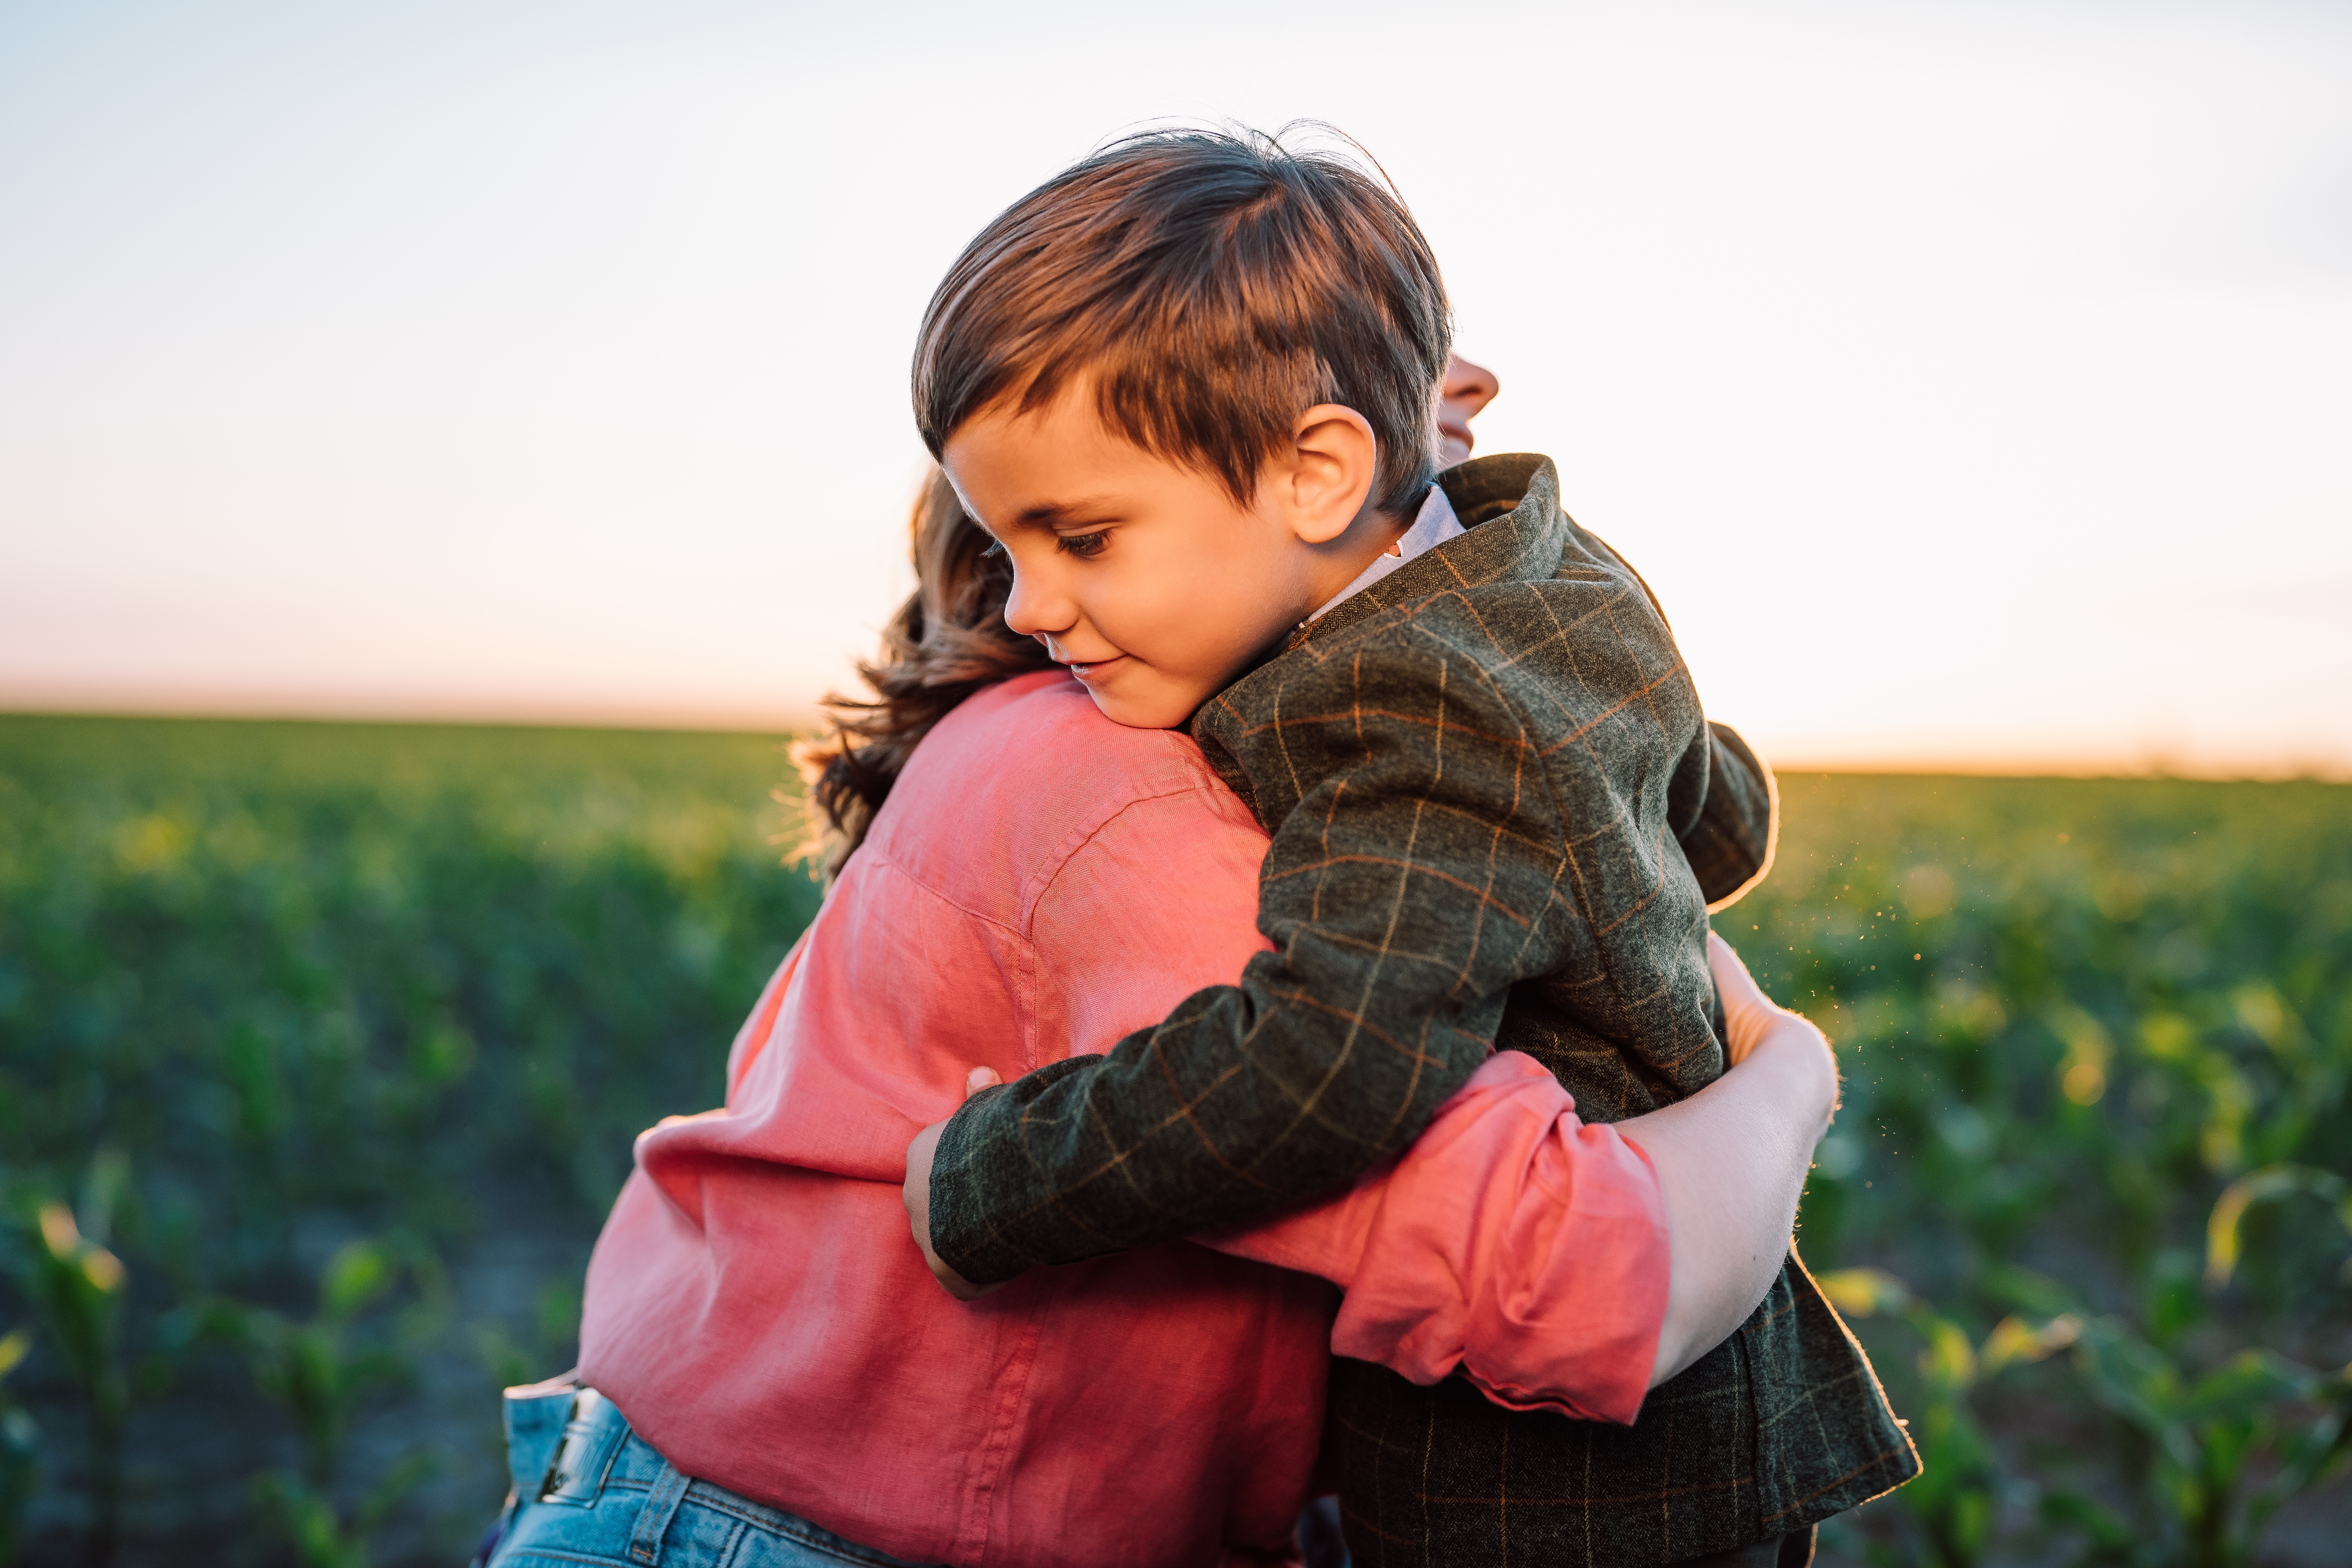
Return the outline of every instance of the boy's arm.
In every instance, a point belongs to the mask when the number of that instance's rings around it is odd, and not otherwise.
[[[1342,1186],[1407,1143],[1490,1052],[1510,984],[1554,968],[1589,897],[1625,900],[1622,880],[1659,875],[1654,847],[1639,842],[1631,805],[1592,805],[1582,840],[1570,846],[1537,749],[1507,701],[1473,661],[1418,645],[1375,660],[1360,646],[1290,675],[1280,691],[1281,721],[1231,731],[1283,799],[1253,803],[1276,826],[1262,873],[1259,926],[1276,948],[1250,961],[1239,984],[1196,992],[1159,1026],[1129,1036],[1108,1056],[1055,1063],[970,1100],[936,1137],[923,1199],[934,1254],[971,1283],[1237,1224]]]

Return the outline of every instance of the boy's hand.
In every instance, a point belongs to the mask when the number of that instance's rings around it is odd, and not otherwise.
[[[935,1253],[930,1243],[929,1219],[929,1178],[937,1144],[946,1124],[944,1121],[923,1128],[909,1145],[902,1198],[913,1234],[928,1267],[944,1289],[959,1300],[974,1300],[1002,1288],[1002,1282],[980,1287],[966,1280]],[[988,1068],[974,1068],[967,1076],[965,1097],[1002,1082],[1000,1076]]]

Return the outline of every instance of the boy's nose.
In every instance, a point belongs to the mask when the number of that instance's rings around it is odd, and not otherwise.
[[[1019,635],[1042,637],[1059,635],[1071,629],[1076,618],[1075,605],[1066,595],[1057,592],[1036,573],[1022,571],[1016,566],[1004,613],[1006,626]]]

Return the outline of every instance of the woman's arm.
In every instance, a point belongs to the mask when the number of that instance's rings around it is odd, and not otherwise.
[[[1409,1151],[1340,1195],[1270,1222],[1201,1238],[1205,1246],[1330,1279],[1345,1290],[1331,1335],[1334,1352],[1385,1365],[1420,1384],[1433,1384],[1458,1370],[1498,1403],[1622,1423],[1633,1421],[1644,1395],[1670,1295],[1671,1257],[1661,1184],[1643,1154],[1611,1127],[1581,1124],[1564,1089],[1533,1058],[1508,1050],[1491,1057],[1439,1111]]]
[[[1207,1239],[1220,1249],[1325,1276],[1348,1289],[1332,1342],[1336,1352],[1378,1362],[1425,1384],[1459,1369],[1498,1403],[1630,1423],[1645,1394],[1729,1335],[1761,1300],[1780,1266],[1807,1163],[1834,1101],[1835,1070],[1818,1030],[1765,999],[1728,946],[1712,938],[1710,956],[1729,1018],[1734,1071],[1685,1102],[1612,1127],[1581,1125],[1564,1089],[1528,1058],[1499,1053],[1445,1106],[1409,1152],[1339,1197],[1262,1226]]]
[[[1761,1300],[1783,1265],[1811,1155],[1836,1107],[1838,1073],[1826,1039],[1810,1021],[1774,1004],[1762,993],[1729,945],[1710,932],[1709,959],[1725,1005],[1733,1071],[1685,1100],[1619,1124],[1617,1131],[1648,1154],[1661,1186],[1671,1245],[1673,1275],[1651,1387],[1682,1371],[1732,1333]]]

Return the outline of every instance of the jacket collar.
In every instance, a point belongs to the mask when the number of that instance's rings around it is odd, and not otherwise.
[[[1551,459],[1537,454],[1501,454],[1468,461],[1445,471],[1436,479],[1466,532],[1422,554],[1350,596],[1291,636],[1285,652],[1328,637],[1373,616],[1452,590],[1473,588],[1504,582],[1545,580],[1554,575],[1565,552],[1570,524],[1559,502],[1559,478]]]

